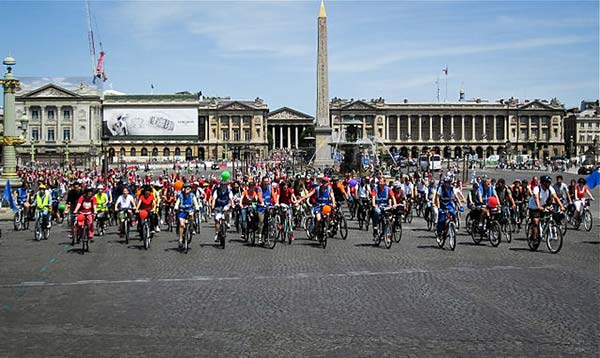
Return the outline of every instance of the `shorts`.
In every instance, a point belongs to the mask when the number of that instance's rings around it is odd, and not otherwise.
[[[193,211],[190,209],[186,210],[179,210],[177,213],[178,220],[179,219],[185,219],[187,217],[187,213]]]
[[[541,210],[537,209],[531,209],[530,207],[529,212],[530,219],[531,218],[540,218],[541,216]]]

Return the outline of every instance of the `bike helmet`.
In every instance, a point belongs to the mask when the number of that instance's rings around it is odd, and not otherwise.
[[[393,183],[393,187],[396,188],[401,188],[401,183],[400,181],[396,181]]]
[[[580,184],[585,185],[586,183],[586,179],[582,178],[579,178],[577,182],[579,183],[577,184]]]
[[[45,189],[46,189],[46,186],[44,184],[40,184],[39,187],[40,190]]]
[[[546,175],[542,175],[540,179],[540,182],[544,184],[549,183],[551,183],[551,179],[550,176]]]
[[[103,190],[104,189],[104,185],[102,184],[100,184],[97,186],[97,190]]]

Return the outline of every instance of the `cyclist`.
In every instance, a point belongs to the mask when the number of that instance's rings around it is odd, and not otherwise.
[[[575,198],[574,202],[577,216],[578,218],[583,212],[584,205],[585,201],[584,201],[586,194],[593,200],[595,200],[591,193],[588,187],[584,178],[579,178],[575,187]]]
[[[333,191],[329,185],[329,178],[325,176],[321,178],[321,183],[313,188],[307,195],[300,199],[300,201],[307,200],[313,196],[316,198],[315,203],[316,204],[312,207],[312,211],[315,218],[315,222],[311,230],[316,239],[316,232],[317,224],[322,220],[321,210],[323,206],[328,205],[335,207],[335,199]]]
[[[108,215],[109,209],[108,205],[109,201],[108,195],[104,191],[104,186],[100,183],[97,188],[97,193],[95,194],[97,214],[97,219],[99,224],[104,221],[108,219]]]
[[[390,189],[383,179],[378,179],[376,182],[376,186],[372,193],[373,219],[373,237],[375,238],[379,235],[378,228],[379,222],[381,218],[382,213],[382,209],[386,206],[390,205],[391,201],[390,193]]]
[[[557,195],[564,205],[566,204],[570,206],[572,204],[572,200],[570,195],[568,186],[563,182],[563,178],[561,174],[556,177],[556,182],[553,186]]]
[[[90,242],[94,242],[94,238],[93,225],[94,218],[93,214],[95,214],[97,205],[96,199],[93,194],[93,187],[86,187],[83,195],[78,199],[77,204],[73,212],[74,216],[80,213],[85,214],[85,218],[87,222],[88,226],[88,237]]]
[[[135,206],[135,200],[133,196],[129,193],[129,189],[126,187],[122,187],[122,193],[117,199],[115,206],[115,212],[123,211],[122,215],[126,215],[129,219],[129,222],[131,222],[132,211]],[[124,237],[125,231],[124,221],[120,221],[120,225],[119,232],[120,238]]]
[[[55,220],[56,219],[59,223],[62,219],[62,214],[59,209],[60,198],[61,196],[60,190],[58,186],[58,183],[55,182],[52,189],[50,193],[51,199],[51,203],[52,213],[54,213]]]
[[[348,194],[344,186],[339,180],[338,176],[334,176],[333,178],[332,176],[332,184],[331,184],[336,202],[340,205],[340,209],[341,209],[341,205],[346,201],[348,200]]]
[[[478,194],[478,201],[482,204],[480,209],[482,214],[479,218],[479,227],[483,226],[483,222],[484,216],[490,217],[490,213],[487,207],[488,199],[493,196],[498,200],[497,194],[495,188],[491,185],[491,181],[489,177],[487,177],[482,181],[482,185],[479,187]]]
[[[264,219],[266,208],[272,206],[274,197],[274,192],[272,187],[270,184],[270,180],[268,176],[263,176],[261,185],[257,188],[262,198],[262,204],[263,206],[259,207],[258,212],[259,219],[258,232],[259,233],[258,244],[262,243],[262,236],[264,225]]]
[[[184,186],[183,191],[179,195],[175,203],[174,208],[177,211],[177,215],[179,223],[179,248],[181,249],[183,246],[183,237],[185,225],[186,216],[189,212],[189,221],[192,225],[193,234],[195,234],[194,221],[194,211],[199,211],[199,204],[196,196],[192,192],[191,184],[187,183]]]
[[[410,179],[408,176],[404,176],[404,181],[401,185],[401,190],[405,199],[406,203],[406,207],[405,211],[408,212],[412,209],[412,202],[411,202],[415,188]],[[424,189],[422,188],[422,190],[426,190]]]
[[[219,241],[218,235],[221,229],[221,225],[227,222],[229,218],[224,215],[228,208],[233,207],[234,203],[233,198],[233,194],[226,180],[221,180],[220,185],[214,190],[211,202],[211,207],[212,211],[215,215],[215,242]]]
[[[81,184],[78,182],[74,182],[71,188],[67,194],[66,202],[68,207],[69,213],[71,220],[70,237],[73,237],[74,233],[73,231],[74,227],[74,213],[73,215],[74,210],[77,205],[78,201],[82,194],[81,189]]]
[[[496,190],[498,201],[500,205],[502,212],[505,217],[510,217],[510,213],[508,207],[512,208],[512,210],[515,210],[516,206],[515,202],[512,196],[511,192],[506,185],[504,178],[499,178],[496,185]]]
[[[454,192],[454,189],[452,185],[452,177],[447,177],[443,179],[442,185],[438,187],[437,193],[435,196],[435,206],[439,208],[436,235],[436,237],[441,237],[445,226],[446,216],[445,217],[446,210],[450,212],[455,218],[457,214],[455,206],[455,202],[457,198]]]
[[[242,205],[241,214],[242,227],[243,229],[242,238],[244,238],[245,233],[247,229],[248,221],[248,212],[254,203],[262,204],[262,198],[259,191],[256,190],[256,184],[253,179],[250,178],[248,182],[248,186],[246,190],[243,191],[240,201],[241,207]]]
[[[176,200],[173,188],[169,186],[164,192],[163,196],[162,197],[162,202],[164,206],[165,210],[164,211],[164,221],[167,222],[169,221],[169,213],[173,208]]]
[[[23,181],[21,186],[15,190],[15,200],[18,206],[23,208],[23,214],[25,218],[28,218],[30,195],[31,197],[31,192],[28,187],[28,183],[25,181]]]
[[[151,188],[148,184],[147,186],[145,186],[141,195],[139,196],[135,210],[138,215],[138,230],[141,234],[141,219],[139,216],[139,212],[144,209],[148,214],[149,223],[150,231],[153,234],[157,225],[157,216],[155,212],[156,204],[156,200]]]
[[[288,182],[285,180],[281,180],[279,193],[277,199],[277,204],[283,204],[287,205],[287,210],[286,214],[289,225],[288,227],[291,227],[293,220],[292,221],[293,215],[293,207],[297,202],[297,200],[293,189],[288,186]],[[282,214],[281,220],[282,224],[286,219]],[[292,231],[291,239],[293,242],[294,236]]]
[[[554,202],[559,205],[562,211],[565,210],[554,189],[551,185],[551,179],[547,174],[540,177],[540,184],[533,188],[531,197],[528,204],[529,214],[532,219],[532,234],[533,238],[538,238],[538,225],[541,214],[544,210],[544,207]]]
[[[36,193],[35,197],[36,209],[35,207],[36,225],[38,224],[39,220],[45,221],[47,228],[51,227],[49,212],[51,208],[50,201],[50,194],[46,191],[46,187],[44,184],[40,184],[38,188],[40,190]]]

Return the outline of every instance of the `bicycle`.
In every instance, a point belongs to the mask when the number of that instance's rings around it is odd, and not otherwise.
[[[130,232],[130,228],[131,220],[129,212],[132,209],[124,209],[119,211],[119,222],[121,226],[122,224],[123,230],[123,236],[124,234],[126,244],[130,243],[129,242]]]
[[[176,219],[176,217],[173,206],[169,206],[165,209],[165,213],[167,229],[171,233],[175,227],[176,229],[178,225]]]
[[[431,231],[433,227],[433,223],[435,222],[434,214],[434,206],[433,208],[431,201],[427,202],[424,209],[423,216],[426,222],[427,227],[427,231]]]
[[[445,242],[447,241],[449,245],[451,251],[454,251],[456,246],[456,233],[457,235],[456,219],[454,215],[447,209],[443,209],[445,218],[444,229],[443,233],[441,235],[436,235],[436,239],[438,246],[443,249]],[[437,227],[436,229],[436,234],[437,234]]]
[[[503,206],[501,209],[501,213],[499,216],[498,221],[500,225],[501,231],[506,238],[507,243],[510,243],[512,240],[512,234],[514,230],[511,218],[510,208],[507,206]]]
[[[292,222],[290,219],[290,211],[293,208],[285,204],[280,204],[276,215],[279,217],[280,223],[278,227],[278,233],[277,240],[283,242],[287,242],[291,245],[294,238]]]
[[[539,247],[541,240],[545,240],[549,252],[556,254],[561,250],[563,242],[563,235],[556,221],[557,216],[560,212],[549,210],[545,210],[541,214],[538,224],[538,234],[536,238],[533,237],[533,221],[529,221],[527,228],[527,237],[528,245],[531,251],[536,251]]]
[[[36,214],[37,217],[35,223],[34,237],[36,241],[44,240],[48,240],[50,231],[50,229],[48,226],[50,219],[48,215],[44,215],[42,211]]]
[[[369,229],[369,225],[371,218],[371,204],[370,200],[366,198],[362,198],[359,203],[357,209],[357,213],[356,215],[358,220],[359,230],[365,229],[367,232]]]
[[[384,242],[384,246],[388,249],[390,249],[393,242],[393,211],[392,207],[381,207],[381,216],[378,227],[379,231],[375,238],[375,246],[379,246],[382,240]]]
[[[102,212],[102,211],[97,214],[95,219],[96,219],[98,231],[98,235],[103,237],[106,232],[108,221],[108,212]]]
[[[583,205],[583,209],[580,215],[575,211],[571,218],[571,223],[577,231],[583,221],[585,231],[590,232],[593,226],[593,220],[591,212],[589,210],[590,203],[593,199],[585,198]]]
[[[76,216],[73,238],[72,245],[74,245],[75,236],[77,239],[77,243],[82,243],[81,253],[90,252],[89,245],[90,240],[88,236],[89,226],[87,217],[94,214],[90,213],[84,214],[82,213]]]
[[[403,211],[402,206],[397,208],[394,212],[392,223],[393,242],[398,243],[401,241],[403,229],[402,231],[402,215],[400,212],[402,209]]]
[[[193,235],[193,229],[191,226],[194,224],[190,222],[190,215],[194,212],[192,211],[186,211],[185,222],[183,234],[183,241],[181,250],[186,254],[188,253],[192,239]]]
[[[270,249],[274,248],[276,244],[278,235],[278,228],[281,223],[280,218],[277,214],[277,208],[274,206],[268,206],[265,211],[264,221],[262,237],[263,237],[262,245]]]
[[[141,210],[139,213],[140,221],[139,226],[140,224],[140,241],[143,241],[143,245],[145,250],[147,250],[150,248],[150,244],[153,236],[150,231],[150,225],[149,227],[148,217],[149,213],[145,210]]]
[[[258,230],[258,221],[259,221],[257,212],[256,207],[256,203],[254,203],[246,208],[246,227],[243,233],[244,237],[244,241],[250,241],[251,245],[255,245],[256,239],[256,233]]]
[[[411,210],[411,200],[413,199],[407,198],[404,204],[402,217],[403,221],[410,224],[413,220],[413,210]]]
[[[341,239],[346,241],[348,233],[347,223],[343,213],[339,207],[337,207],[332,209],[330,220],[329,229],[329,237],[332,238],[339,233]]]
[[[220,247],[223,249],[225,248],[225,244],[227,233],[227,226],[226,221],[227,215],[230,209],[229,206],[227,206],[223,208],[222,212],[214,211],[215,221],[219,223],[220,225],[220,229],[217,235]]]
[[[357,210],[357,199],[352,196],[349,199],[348,203],[348,207],[350,216],[350,220],[354,220]]]
[[[423,213],[424,215],[424,200],[422,196],[420,194],[415,201],[413,207],[415,211],[417,217],[420,217]]]
[[[479,218],[472,217],[470,234],[475,244],[479,244],[485,236],[493,247],[497,247],[500,243],[501,237],[501,229],[499,224],[496,218],[500,213],[498,209],[493,209],[495,210],[490,210],[490,216],[485,216],[481,226],[479,226]],[[484,215],[483,211],[479,211],[479,215]]]
[[[29,226],[29,221],[27,217],[24,212],[24,207],[21,203],[21,205],[18,205],[17,210],[14,215],[13,222],[15,231],[26,230],[28,230]]]

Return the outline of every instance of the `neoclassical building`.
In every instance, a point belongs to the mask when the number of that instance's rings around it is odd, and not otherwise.
[[[595,157],[596,162],[600,161],[600,108],[598,100],[594,101],[582,101],[581,105],[579,109],[575,108],[570,110],[564,120],[565,138],[570,156],[585,156]]]
[[[16,98],[16,115],[18,119],[25,115],[29,118],[29,122],[26,143],[16,148],[19,165],[28,162],[33,158],[40,161],[55,162],[59,164],[67,162],[75,162],[81,164],[87,164],[96,161],[101,149],[101,123],[102,113],[101,94],[96,88],[82,85],[74,89],[68,89],[52,84],[48,84],[32,90],[18,92]]]
[[[272,139],[272,146],[268,149],[282,148],[297,149],[305,144],[300,141],[302,133],[305,129],[314,125],[314,117],[296,110],[287,107],[283,107],[267,113],[267,124],[268,132]]]
[[[548,157],[563,154],[565,145],[562,124],[565,108],[557,101],[542,101],[538,100],[521,102],[510,100],[494,102],[472,101],[464,101],[452,103],[388,103],[382,98],[368,101],[340,99],[334,98],[330,104],[331,124],[334,131],[332,145],[339,143],[372,143],[386,146],[391,152],[398,150],[403,157],[416,156],[422,151],[429,150],[441,154],[445,157],[461,157],[465,149],[470,149],[481,157],[496,154],[527,154],[539,157]]]
[[[199,129],[198,140],[199,149],[198,158],[203,159],[230,159],[235,158],[240,159],[265,158],[268,153],[268,145],[266,133],[267,128],[266,117],[269,111],[266,103],[258,97],[253,101],[235,100],[228,98],[212,97],[214,98],[203,98],[198,105],[198,125]]]

